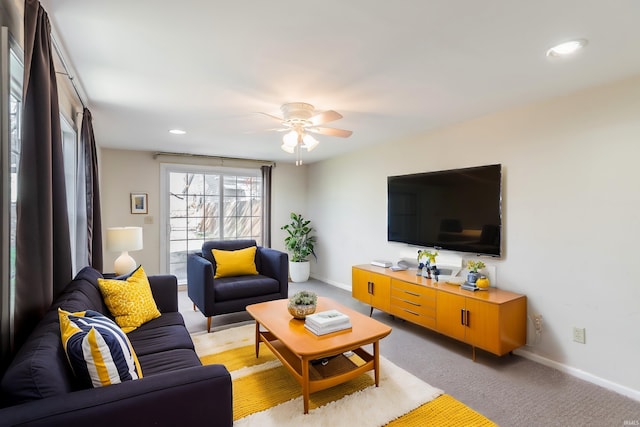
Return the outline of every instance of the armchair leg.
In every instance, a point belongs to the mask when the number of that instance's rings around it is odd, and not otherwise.
[[[196,306],[195,302],[194,304],[193,302],[193,310],[196,311],[197,311]]]
[[[210,315],[207,319],[207,331],[209,334],[211,327],[211,321],[212,317]]]

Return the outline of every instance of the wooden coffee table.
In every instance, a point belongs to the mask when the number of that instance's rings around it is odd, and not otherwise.
[[[288,299],[284,299],[249,305],[246,309],[256,322],[256,357],[259,357],[259,347],[261,341],[279,358],[282,363],[301,385],[302,389],[305,415],[309,410],[309,397],[311,393],[332,387],[357,377],[370,370],[374,370],[375,386],[379,386],[379,340],[391,333],[391,328],[371,318],[346,307],[327,298],[319,297],[316,312],[335,309],[349,316],[352,324],[351,329],[320,336],[316,335],[304,328],[304,320],[294,319],[287,310]],[[356,364],[342,354],[352,350],[365,363]],[[328,357],[327,363],[322,366],[311,362]],[[372,353],[367,352],[363,347],[370,344],[374,347]]]

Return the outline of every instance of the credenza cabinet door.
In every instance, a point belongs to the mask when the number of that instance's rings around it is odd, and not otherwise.
[[[352,296],[357,299],[377,309],[388,312],[390,300],[390,288],[391,278],[381,274],[370,272],[356,268],[352,268]]]
[[[499,353],[500,348],[499,337],[499,306],[497,305],[469,298],[465,298],[465,303],[467,314],[466,325],[467,327],[465,331],[466,334],[465,341],[474,346],[495,353]]]
[[[437,299],[436,319],[437,331],[443,334],[461,341],[465,341],[465,332],[466,328],[465,323],[466,315],[465,298],[461,296],[452,294],[445,292],[438,292]]]

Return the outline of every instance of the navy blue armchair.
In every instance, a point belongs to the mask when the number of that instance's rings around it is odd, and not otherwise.
[[[288,254],[269,248],[257,246],[256,240],[229,240],[227,241],[207,241],[202,246],[202,251],[189,256],[187,262],[187,277],[188,295],[194,304],[207,318],[207,332],[211,331],[211,316],[244,311],[247,305],[278,299],[288,298]],[[248,248],[252,246],[256,246],[255,262],[258,275],[250,275],[230,277],[214,278],[216,267],[216,263],[212,253],[212,249],[231,251]]]

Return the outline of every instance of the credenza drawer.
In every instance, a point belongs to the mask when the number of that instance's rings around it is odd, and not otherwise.
[[[392,298],[390,306],[390,314],[409,321],[413,323],[419,324],[432,329],[435,329],[436,323],[436,314],[435,310],[428,307],[420,306],[416,306],[409,303],[407,301],[399,300]]]

